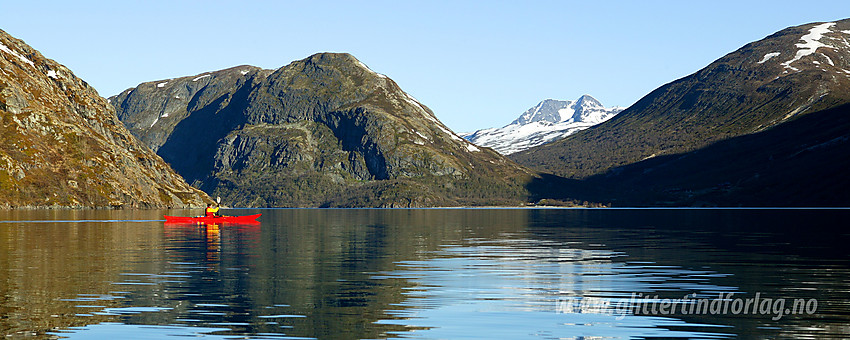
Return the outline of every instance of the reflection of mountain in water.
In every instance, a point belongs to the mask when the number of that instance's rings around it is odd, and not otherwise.
[[[436,252],[434,258],[420,261],[406,261],[401,264],[405,269],[389,273],[389,277],[409,278],[419,287],[429,287],[410,292],[402,310],[396,313],[404,320],[382,320],[380,323],[419,326],[444,325],[415,333],[415,338],[458,338],[469,329],[486,329],[496,318],[501,324],[499,338],[521,338],[527,330],[523,325],[533,325],[538,332],[562,336],[570,334],[594,334],[601,338],[615,338],[625,334],[636,337],[715,337],[719,335],[696,330],[701,327],[675,319],[636,315],[628,304],[629,292],[651,293],[661,291],[691,292],[737,291],[736,287],[721,287],[711,283],[710,278],[716,272],[659,265],[652,263],[626,263],[627,254],[601,249],[581,249],[581,241],[570,244],[528,239],[489,239],[458,247],[450,247]],[[466,317],[461,325],[455,320],[460,314]]]
[[[43,335],[54,327],[91,326],[62,331],[85,337],[133,332],[152,337],[167,328],[174,334],[202,333],[212,338],[266,334],[323,338],[385,338],[390,336],[456,338],[462,332],[524,338],[533,328],[557,338],[588,332],[693,337],[730,333],[742,336],[791,337],[807,334],[842,337],[846,306],[847,254],[841,250],[849,235],[834,230],[835,222],[848,218],[845,210],[525,210],[440,209],[436,210],[266,210],[260,226],[162,226],[161,211],[67,211],[0,212],[0,266],[0,332],[11,335],[26,331]],[[606,302],[640,293],[678,299],[687,293],[705,293],[715,291],[761,292],[763,297],[818,298],[818,315],[770,321],[770,317],[676,316],[661,319],[629,314],[619,321],[604,308]],[[119,222],[76,222],[72,220],[113,220]],[[728,325],[720,330],[695,325]],[[58,218],[67,222],[31,222]]]

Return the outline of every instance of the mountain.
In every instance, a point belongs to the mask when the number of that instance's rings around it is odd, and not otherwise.
[[[511,155],[519,163],[571,179],[566,195],[577,195],[625,204],[648,205],[823,205],[850,204],[846,194],[850,189],[842,174],[849,170],[846,150],[850,127],[845,119],[850,96],[850,19],[834,22],[809,24],[788,28],[732,52],[693,74],[658,88],[610,120],[561,140]]]
[[[812,207],[850,207],[850,179],[846,176],[850,166],[850,103],[841,106],[812,113],[754,134],[748,134],[714,143],[707,147],[686,153],[657,157],[618,168],[614,171],[585,180],[583,199],[603,201],[619,206],[681,206]]]
[[[607,120],[624,109],[620,107],[606,108],[594,98],[588,95],[584,95],[575,101],[564,101],[549,99],[543,101],[528,110],[511,123],[501,128],[492,128],[479,130],[472,133],[460,134],[465,138],[480,146],[489,147],[504,155],[515,153],[536,146],[557,140]]]
[[[138,143],[116,116],[113,108],[89,85],[77,77],[66,67],[46,58],[22,41],[0,30],[0,136],[0,207],[132,207],[137,208],[200,207],[210,198],[205,194],[190,186],[151,150]]]
[[[274,70],[243,66],[187,77],[143,83],[109,99],[120,118],[134,135],[160,155],[191,183],[210,194],[222,197],[228,205],[260,207],[318,206],[377,207],[408,207],[474,205],[514,205],[526,202],[530,195],[526,186],[537,177],[536,173],[518,165],[489,149],[479,148],[455,134],[438,120],[432,111],[405,92],[391,79],[373,71],[349,54],[321,53]]]

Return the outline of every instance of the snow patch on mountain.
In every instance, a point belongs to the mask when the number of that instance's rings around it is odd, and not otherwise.
[[[361,67],[373,74],[374,74],[381,78],[389,78],[385,75],[380,73],[378,73],[372,70],[366,65],[360,61],[358,60],[357,59],[357,64]]]
[[[780,53],[778,52],[772,52],[774,53],[769,53],[765,54],[761,60],[761,61],[758,62],[758,64],[762,64],[767,61],[774,57],[776,57],[780,55]]]
[[[30,60],[24,56],[11,49],[5,45],[1,43],[0,44],[0,51],[3,51],[8,53],[16,57],[23,62],[28,64],[34,67],[34,63]]]
[[[824,35],[830,32],[830,28],[837,24],[833,22],[818,25],[810,29],[808,33],[800,38],[804,43],[797,43],[796,46],[799,49],[793,59],[781,64],[786,68],[796,71],[800,71],[796,68],[791,66],[792,63],[799,60],[804,57],[815,53],[816,50],[821,47],[834,48],[819,41],[824,37]]]
[[[465,140],[459,137],[452,131],[442,124],[442,123],[429,113],[429,111],[415,98],[409,94],[404,93],[405,97],[401,98],[406,101],[411,105],[416,106],[420,109],[420,111],[426,119],[433,122],[436,127],[446,134],[452,139],[458,141],[462,141],[466,142]]]
[[[503,155],[507,155],[563,138],[569,135],[605,121],[616,115],[625,108],[619,107],[606,108],[598,101],[587,94],[574,101],[564,101],[549,99],[543,101],[528,110],[511,123],[503,127],[478,130],[472,133],[462,133],[461,136],[477,145],[491,148]]]

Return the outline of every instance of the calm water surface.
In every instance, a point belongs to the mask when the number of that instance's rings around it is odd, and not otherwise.
[[[258,225],[166,225],[162,214],[193,215],[191,211],[0,211],[0,335],[7,339],[30,338],[111,339],[212,338],[290,339],[297,338],[340,339],[406,338],[431,339],[737,338],[850,338],[850,267],[848,210],[460,209],[392,210],[245,209],[227,211],[231,214],[263,213]]]

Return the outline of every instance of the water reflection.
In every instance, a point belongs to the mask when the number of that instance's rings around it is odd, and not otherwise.
[[[264,210],[260,225],[162,225],[161,215],[191,215],[185,211],[0,211],[0,289],[0,333],[8,337],[48,337],[93,338],[130,335],[143,339],[182,336],[270,338],[611,338],[650,337],[719,338],[732,336],[801,337],[847,337],[850,266],[844,247],[850,236],[835,225],[850,216],[848,211],[489,210]],[[660,300],[686,296],[715,297],[718,292],[819,300],[816,315],[795,315],[772,321],[770,315],[660,315],[627,308],[621,303],[636,294]]]
[[[390,277],[401,277],[415,282],[417,288],[407,291],[408,300],[393,314],[403,319],[385,320],[380,323],[416,325],[424,329],[403,335],[414,338],[478,338],[514,339],[534,337],[553,338],[570,338],[580,335],[585,338],[652,337],[718,338],[730,336],[722,332],[723,325],[691,324],[672,318],[634,315],[629,305],[620,305],[634,292],[687,291],[703,292],[734,291],[735,287],[721,287],[711,283],[708,277],[715,272],[695,271],[677,267],[623,262],[627,255],[618,252],[572,248],[563,244],[522,239],[518,240],[475,240],[466,246],[448,247],[435,253],[433,259],[422,261],[405,261],[398,264],[405,269],[384,273]],[[691,331],[676,331],[672,328],[687,326]],[[497,324],[499,332],[487,331]],[[702,328],[711,329],[711,333],[697,330]]]

